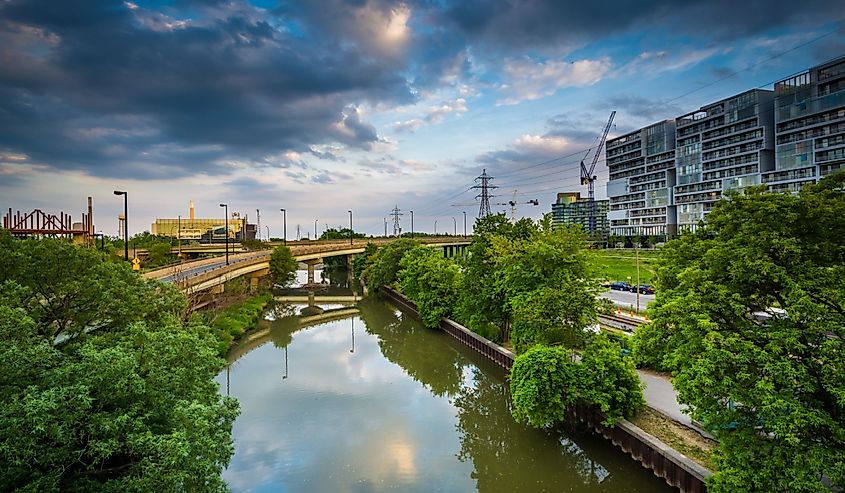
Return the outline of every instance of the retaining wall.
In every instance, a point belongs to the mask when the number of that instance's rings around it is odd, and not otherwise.
[[[609,427],[602,424],[604,417],[596,408],[581,406],[569,410],[569,416],[584,423],[603,436],[672,486],[686,493],[706,493],[706,479],[712,472],[696,463],[627,420],[619,420],[615,426]],[[515,358],[514,353],[482,337],[450,319],[442,319],[439,327],[458,340],[509,372]],[[393,289],[384,287],[380,293],[393,304],[419,318],[415,303]]]

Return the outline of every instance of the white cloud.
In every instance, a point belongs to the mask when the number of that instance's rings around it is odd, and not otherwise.
[[[502,99],[498,100],[496,104],[505,105],[516,104],[525,100],[533,100],[554,94],[559,90],[566,87],[585,86],[594,84],[602,79],[612,67],[612,62],[608,57],[595,60],[580,60],[572,62],[561,60],[535,61],[529,58],[509,59],[505,61],[502,71],[503,83],[499,85],[498,90],[507,95]]]
[[[458,116],[468,111],[465,99],[461,97],[441,102],[439,105],[429,107],[425,110],[425,114],[420,118],[414,118],[402,121],[398,121],[393,124],[393,128],[398,132],[402,132],[413,133],[425,124],[433,124],[440,123],[448,115],[453,114]]]
[[[655,74],[657,73],[682,69],[699,63],[723,51],[717,48],[711,48],[707,49],[679,51],[678,52],[656,51],[641,52],[638,56],[620,68],[619,72],[626,75],[637,73]]]

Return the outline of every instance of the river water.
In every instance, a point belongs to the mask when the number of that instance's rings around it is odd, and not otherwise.
[[[371,297],[352,305],[322,303],[323,314],[308,316],[285,316],[302,311],[302,306],[278,306],[268,312],[255,331],[230,353],[230,366],[217,377],[222,392],[238,398],[242,411],[233,428],[235,454],[224,476],[233,492],[473,492],[651,492],[674,491],[605,440],[588,432],[555,428],[538,430],[516,422],[510,415],[505,373],[439,331],[429,330],[383,301]]]

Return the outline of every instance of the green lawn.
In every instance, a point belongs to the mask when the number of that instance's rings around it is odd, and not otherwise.
[[[627,281],[635,285],[637,278],[637,268],[636,253],[632,250],[623,250],[604,250],[596,252],[593,260],[598,276],[610,281]],[[639,266],[640,284],[650,284],[654,275],[654,261],[657,256],[657,251],[639,251]]]

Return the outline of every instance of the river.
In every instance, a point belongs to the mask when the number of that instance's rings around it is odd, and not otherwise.
[[[239,399],[242,412],[233,429],[235,453],[224,477],[233,492],[366,492],[389,491],[414,492],[650,492],[675,491],[612,445],[591,432],[559,428],[537,430],[514,421],[510,413],[505,373],[439,331],[429,330],[384,302],[370,296],[354,305],[324,304],[325,313],[309,317],[285,316],[303,307],[281,306],[269,311],[254,333],[230,353],[230,366],[217,377],[222,391]]]

